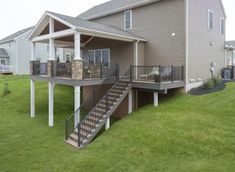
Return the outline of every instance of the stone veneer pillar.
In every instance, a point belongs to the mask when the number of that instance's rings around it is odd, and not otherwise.
[[[83,61],[80,59],[76,59],[72,60],[72,79],[77,80],[82,80],[83,78]]]
[[[55,77],[56,75],[56,61],[54,60],[48,60],[47,67],[47,76],[50,77]]]

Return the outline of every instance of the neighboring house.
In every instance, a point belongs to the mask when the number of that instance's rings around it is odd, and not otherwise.
[[[35,80],[43,80],[48,82],[49,104],[49,126],[53,126],[54,111],[53,106],[54,83],[74,86],[74,114],[66,119],[66,140],[71,144],[80,147],[87,145],[105,123],[106,130],[110,125],[110,116],[114,114],[120,116],[128,113],[142,105],[151,102],[158,107],[158,94],[167,94],[169,90],[179,88],[187,90],[198,85],[211,76],[211,67],[215,67],[214,74],[219,74],[224,66],[225,24],[226,17],[221,0],[127,0],[123,1],[117,0],[112,0],[92,8],[77,17],[72,17],[51,12],[46,12],[30,34],[28,38],[32,43],[31,74],[31,116],[35,117]],[[63,63],[56,62],[55,47],[74,47],[74,57],[71,62]],[[49,42],[49,58],[46,64],[35,61],[35,53],[38,49],[35,45],[43,42]],[[91,110],[83,121],[80,117],[80,110],[85,107]],[[80,98],[82,90],[83,95],[82,106]],[[71,126],[74,121],[74,127]]]
[[[31,45],[30,41],[27,40],[28,34],[32,31],[33,27],[28,27],[30,28],[23,29],[0,40],[0,60],[1,64],[7,66],[11,66],[12,68],[12,72],[15,74],[29,74],[29,67],[31,56]],[[46,62],[49,56],[49,50],[48,43],[41,43],[37,44],[37,50],[35,53],[35,57],[36,59],[41,61],[42,62]],[[60,48],[62,49],[56,49],[57,59],[58,57],[62,60],[65,60],[66,53],[69,54],[69,59],[73,55],[73,51],[70,49],[66,49]]]
[[[233,66],[235,65],[235,41],[226,41],[225,48],[225,65],[226,67]]]

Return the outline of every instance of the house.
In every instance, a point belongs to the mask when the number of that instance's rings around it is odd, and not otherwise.
[[[10,35],[0,40],[0,61],[2,66],[0,69],[0,72],[5,73],[6,71],[11,72],[15,74],[29,74],[29,67],[31,56],[31,42],[27,40],[28,34],[32,31],[33,27],[29,27],[29,28],[24,29]],[[35,57],[36,59],[41,61],[42,62],[46,62],[49,56],[49,49],[48,44],[44,43],[39,43],[41,44],[37,44],[37,52],[35,53]],[[74,52],[70,49],[56,49],[57,58],[58,58],[62,61],[66,59],[66,54],[68,58],[72,58]],[[4,65],[4,70],[1,70],[3,67]]]
[[[66,119],[66,139],[68,143],[80,148],[88,144],[104,125],[107,130],[110,126],[110,115],[121,115],[130,113],[145,103],[152,102],[157,108],[159,94],[167,94],[170,90],[178,88],[188,90],[201,84],[203,80],[211,77],[211,67],[214,67],[214,74],[219,74],[224,66],[225,24],[226,18],[222,2],[218,0],[129,0],[123,1],[112,0],[92,8],[76,17],[68,16],[52,12],[46,12],[30,34],[28,38],[31,42],[32,51],[30,68],[31,80],[31,117],[35,117],[35,81],[40,80],[48,82],[49,118],[49,126],[53,127],[54,111],[53,107],[54,95],[54,84],[70,85],[74,87],[74,113]],[[35,61],[36,45],[42,43],[49,43],[49,58],[46,64]],[[70,61],[61,63],[56,61],[55,51],[57,47],[74,49],[74,58]],[[89,109],[89,113],[83,115],[83,108]],[[81,92],[84,96],[81,102]]]

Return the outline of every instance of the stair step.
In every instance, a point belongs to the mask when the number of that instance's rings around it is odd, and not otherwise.
[[[117,94],[122,94],[124,92],[122,90],[112,89],[108,92],[119,93]]]
[[[115,105],[116,103],[116,102],[108,100],[108,104],[111,105]],[[104,99],[101,100],[102,103],[106,103],[106,100]]]
[[[113,87],[112,90],[125,90],[127,88],[123,86],[117,86],[117,85]]]
[[[87,117],[94,122],[98,123],[103,122],[103,120],[99,118],[98,118],[95,116],[94,116],[90,115],[92,116]]]
[[[81,129],[85,131],[83,132],[87,132],[91,133],[95,131],[95,127],[91,127],[85,124],[83,124],[82,126],[81,124]]]
[[[121,94],[120,94],[109,92],[108,95],[120,98]]]
[[[67,139],[69,140],[66,140],[66,144],[67,143],[71,145],[76,148],[78,148],[78,143],[75,141],[71,139]],[[83,147],[82,145],[80,148]]]
[[[70,139],[78,143],[78,135],[74,133],[72,133],[69,137]],[[80,141],[83,141],[81,142],[86,141],[87,141],[87,136],[81,135],[80,135]]]

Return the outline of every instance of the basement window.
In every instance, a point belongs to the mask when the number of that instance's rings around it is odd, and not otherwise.
[[[132,17],[133,19],[132,14],[132,10],[127,10],[129,11],[125,11],[124,14],[124,29],[127,30],[131,30],[132,28]]]
[[[110,49],[96,49],[94,50],[89,50],[88,53],[88,60],[89,64],[97,65],[101,64],[106,67],[109,67],[110,65]]]

